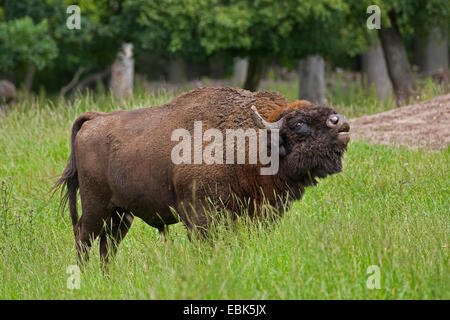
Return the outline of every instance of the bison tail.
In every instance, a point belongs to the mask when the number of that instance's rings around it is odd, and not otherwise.
[[[71,136],[71,152],[66,166],[61,176],[55,184],[54,191],[61,188],[61,195],[60,208],[63,210],[69,204],[70,217],[74,228],[78,221],[77,204],[77,194],[79,187],[78,175],[74,150],[75,139],[78,132],[82,128],[83,123],[96,117],[100,113],[94,112],[86,112],[77,118],[73,124]]]

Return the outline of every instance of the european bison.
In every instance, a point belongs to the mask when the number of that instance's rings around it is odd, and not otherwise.
[[[72,149],[66,168],[56,185],[66,190],[62,200],[64,205],[68,200],[78,255],[81,261],[88,257],[87,251],[93,239],[100,237],[100,253],[102,259],[107,259],[109,248],[114,251],[129,229],[135,215],[164,234],[167,225],[182,221],[189,231],[196,230],[206,232],[211,222],[209,211],[216,215],[229,213],[233,216],[242,214],[242,204],[246,205],[246,211],[252,218],[261,216],[263,202],[278,209],[287,203],[302,197],[305,187],[316,184],[316,178],[339,172],[343,169],[341,159],[349,140],[349,124],[331,108],[318,106],[303,100],[290,103],[279,93],[263,91],[255,93],[235,88],[222,87],[197,89],[181,95],[164,105],[128,111],[117,111],[109,113],[87,112],[78,117],[73,125],[71,141]],[[174,163],[173,153],[180,140],[172,134],[181,129],[195,137],[197,121],[201,121],[202,132],[214,128],[216,133],[227,134],[227,130],[252,129],[261,133],[265,129],[271,132],[270,137],[279,132],[279,138],[258,147],[278,151],[279,169],[272,175],[261,175],[262,163],[250,163],[247,158],[244,164],[214,162],[209,164],[194,159],[193,163]],[[79,221],[77,213],[77,192],[79,188],[83,213]],[[208,139],[202,138],[200,147],[208,145]],[[190,144],[185,156],[190,156]],[[244,150],[247,156],[250,150],[248,146]]]

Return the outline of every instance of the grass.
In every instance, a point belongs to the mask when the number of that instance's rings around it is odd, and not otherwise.
[[[57,210],[58,198],[51,198],[49,191],[56,178],[62,171],[69,153],[69,135],[72,122],[83,111],[131,108],[159,104],[169,100],[172,95],[162,92],[157,95],[139,94],[131,104],[119,105],[106,96],[94,97],[87,95],[78,97],[71,105],[29,100],[13,108],[6,117],[0,119],[0,180],[6,180],[0,187],[0,224],[0,299],[295,299],[450,299],[448,246],[449,216],[449,149],[435,153],[351,142],[345,158],[343,173],[323,179],[318,186],[307,190],[303,200],[295,203],[279,223],[268,228],[243,223],[233,232],[219,231],[220,239],[214,246],[189,241],[181,224],[170,227],[170,238],[166,247],[158,237],[156,230],[139,221],[135,222],[129,234],[120,246],[118,255],[111,265],[109,276],[104,276],[100,271],[97,241],[91,252],[91,261],[82,277],[79,290],[67,289],[67,268],[76,262],[71,224],[67,211],[62,216]],[[366,283],[370,275],[366,271],[373,264],[380,268],[381,289],[368,290]],[[342,106],[341,113],[349,110]]]

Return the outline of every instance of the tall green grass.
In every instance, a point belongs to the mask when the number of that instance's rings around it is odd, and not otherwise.
[[[242,222],[232,232],[219,229],[220,237],[214,245],[189,241],[181,224],[171,226],[169,240],[166,245],[157,237],[157,231],[137,219],[121,245],[106,277],[100,270],[97,242],[93,246],[90,262],[81,277],[80,290],[67,289],[67,267],[76,264],[72,227],[67,212],[62,215],[58,212],[58,198],[52,198],[49,191],[56,178],[62,171],[69,153],[69,138],[72,122],[80,113],[89,110],[131,109],[163,103],[171,99],[172,95],[162,92],[158,95],[138,94],[134,101],[121,105],[106,95],[95,96],[85,95],[77,97],[73,103],[51,103],[30,99],[9,111],[6,117],[0,118],[0,180],[4,179],[0,195],[0,253],[0,299],[120,299],[124,298],[149,299],[436,299],[450,299],[448,246],[449,218],[449,149],[436,153],[351,142],[344,161],[344,171],[340,174],[323,179],[317,187],[309,188],[302,201],[296,202],[279,222],[268,227]],[[366,283],[368,279],[367,268],[373,264],[380,268],[381,289],[368,289]]]

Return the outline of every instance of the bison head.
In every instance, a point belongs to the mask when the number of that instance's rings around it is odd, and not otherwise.
[[[342,157],[350,140],[349,133],[350,126],[346,121],[344,116],[339,114],[331,108],[316,106],[311,104],[297,109],[287,109],[280,114],[280,119],[275,122],[267,122],[259,115],[255,107],[252,107],[252,118],[258,127],[269,130],[278,129],[280,134],[279,146],[280,162],[280,174],[291,181],[302,182],[307,185],[316,183],[315,177],[323,178],[331,174],[342,171]]]

